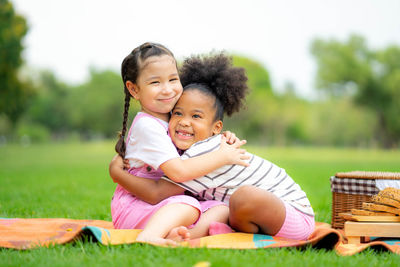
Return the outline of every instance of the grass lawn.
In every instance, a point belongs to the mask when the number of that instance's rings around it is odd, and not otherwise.
[[[25,147],[18,145],[9,145],[0,147],[0,217],[15,218],[55,218],[60,217],[76,219],[88,219],[111,220],[110,209],[110,202],[115,186],[108,175],[108,164],[113,155],[113,142],[97,142],[96,143],[48,144]],[[337,256],[334,251],[306,249],[301,251],[294,249],[221,250],[215,249],[162,248],[139,244],[107,247],[95,243],[85,242],[76,243],[26,251],[17,251],[4,249],[0,250],[0,266],[80,266],[84,265],[127,266],[192,266],[199,261],[208,261],[213,266],[339,266],[375,265],[398,266],[400,256],[388,253],[379,253],[371,250],[349,257]],[[391,151],[352,149],[312,148],[283,148],[255,147],[247,146],[248,150],[271,161],[284,168],[302,187],[307,194],[314,208],[317,221],[330,222],[331,210],[331,197],[329,177],[340,171],[363,170],[400,171],[400,151]]]

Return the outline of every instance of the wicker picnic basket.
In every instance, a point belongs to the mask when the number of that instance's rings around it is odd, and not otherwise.
[[[372,195],[378,194],[379,190],[376,186],[376,180],[382,179],[387,180],[400,180],[400,173],[396,172],[377,172],[355,171],[350,172],[342,172],[336,173],[336,175],[331,177],[330,182],[331,182],[332,200],[332,227],[338,229],[343,229],[345,220],[338,213],[350,212],[353,209],[361,209],[363,202],[369,202]]]

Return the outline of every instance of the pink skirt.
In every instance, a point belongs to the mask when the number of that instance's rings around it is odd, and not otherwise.
[[[201,214],[213,207],[220,205],[227,205],[221,202],[212,200],[206,201],[199,201],[191,196],[183,195],[178,195],[169,197],[154,205],[145,202],[134,196],[124,189],[119,184],[115,191],[111,204],[112,221],[116,229],[143,229],[152,215],[162,207],[169,204],[176,203],[184,203],[198,209]]]

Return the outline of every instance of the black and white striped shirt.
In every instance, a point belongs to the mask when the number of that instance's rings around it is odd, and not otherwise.
[[[230,197],[236,189],[243,185],[250,185],[258,187],[274,194],[279,198],[305,214],[314,216],[313,210],[305,193],[300,187],[283,169],[272,163],[253,154],[248,154],[252,157],[248,161],[251,166],[247,167],[236,165],[226,165],[202,177],[182,183],[175,183],[192,193],[208,200],[217,200],[228,203]],[[217,135],[196,143],[189,148],[180,158],[186,159],[213,151],[219,148],[221,140],[221,135]],[[167,177],[163,178],[172,182]]]

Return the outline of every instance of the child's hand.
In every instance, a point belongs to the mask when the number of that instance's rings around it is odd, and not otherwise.
[[[230,144],[234,144],[238,142],[240,143],[241,141],[241,145],[247,144],[245,143],[248,141],[244,140],[241,140],[237,137],[236,136],[233,132],[228,131],[224,131],[223,134],[223,136],[227,139],[227,143]]]
[[[223,136],[222,135],[221,141],[220,150],[223,155],[223,157],[227,160],[227,164],[234,164],[243,166],[248,167],[249,165],[250,164],[244,161],[250,159],[250,156],[247,154],[245,149],[240,149],[240,145],[241,146],[247,142],[244,140],[233,143],[235,144],[230,145],[227,143],[227,139]]]
[[[123,160],[122,157],[117,154],[117,155],[114,156],[109,165],[109,171],[110,175],[114,182],[115,183],[117,183],[113,176],[113,169],[125,169],[126,165],[126,160]],[[129,164],[128,165],[129,167]]]
[[[130,169],[129,159],[124,159],[123,161],[124,169],[126,170]]]

